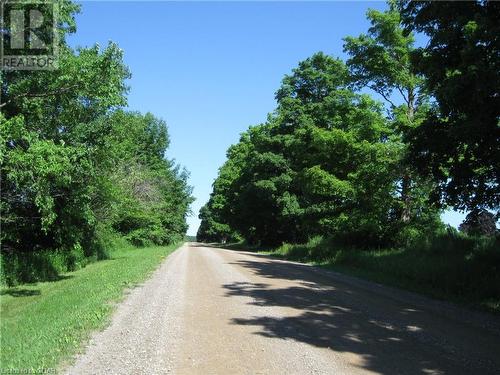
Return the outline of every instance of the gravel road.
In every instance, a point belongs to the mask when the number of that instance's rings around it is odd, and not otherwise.
[[[131,291],[118,307],[108,328],[94,335],[85,350],[65,372],[69,374],[324,374],[500,374],[500,321],[494,316],[472,312],[401,291],[297,263],[281,261],[247,252],[227,250],[190,242],[171,254],[148,281]]]

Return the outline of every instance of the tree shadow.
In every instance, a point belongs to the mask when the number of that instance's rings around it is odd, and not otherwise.
[[[15,297],[24,297],[40,295],[41,291],[40,290],[22,289],[12,288],[11,288],[0,291],[0,295],[9,295]]]
[[[413,374],[436,373],[464,374],[479,373],[483,374],[498,373],[500,361],[495,354],[495,346],[500,338],[486,331],[469,335],[472,329],[464,328],[462,332],[448,332],[458,326],[443,317],[435,316],[411,304],[337,281],[319,272],[313,272],[310,266],[272,260],[258,255],[258,259],[247,258],[232,263],[246,268],[256,275],[269,279],[269,283],[236,282],[224,285],[227,297],[242,296],[251,298],[249,304],[256,306],[275,306],[282,309],[279,317],[266,315],[267,310],[263,310],[263,316],[254,316],[250,318],[232,318],[232,324],[253,326],[258,329],[253,333],[265,337],[291,340],[338,352],[356,354],[357,361],[352,365],[382,374]]]

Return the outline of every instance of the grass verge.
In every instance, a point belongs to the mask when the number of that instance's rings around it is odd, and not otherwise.
[[[143,281],[158,265],[164,258],[176,249],[179,245],[163,247],[135,248],[127,247],[114,250],[110,259],[93,263],[80,270],[64,274],[56,281],[20,285],[16,287],[2,289],[0,303],[0,326],[1,340],[0,371],[7,369],[28,369],[35,370],[55,368],[77,351],[83,341],[88,338],[91,331],[105,326],[113,309],[113,303],[121,298],[125,289]]]
[[[466,306],[499,314],[500,310],[500,238],[474,238],[456,234],[439,236],[417,242],[411,246],[399,249],[364,250],[342,246],[329,239],[318,237],[312,239],[306,244],[285,244],[276,249],[260,252],[279,258],[312,264],[388,285],[420,293],[434,298],[455,302]]]

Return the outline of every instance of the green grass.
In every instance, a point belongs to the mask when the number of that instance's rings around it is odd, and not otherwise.
[[[115,250],[111,253],[111,259],[93,263],[80,270],[64,274],[58,281],[43,282],[2,289],[0,302],[1,312],[0,330],[1,338],[0,370],[9,368],[26,369],[57,368],[61,361],[65,361],[80,348],[82,343],[88,338],[91,331],[105,326],[109,319],[114,303],[122,298],[124,289],[142,282],[158,265],[163,259],[179,246],[173,245],[166,247],[135,248],[127,247]]]
[[[444,234],[431,239],[423,240],[405,248],[393,249],[362,250],[338,245],[334,241],[317,237],[305,244],[285,244],[275,250],[263,252],[275,257],[308,263],[389,285],[424,294],[438,299],[451,301],[467,306],[500,314],[500,238],[475,238],[457,234],[451,235]]]

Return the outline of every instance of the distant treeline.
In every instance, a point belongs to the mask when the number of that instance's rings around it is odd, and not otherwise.
[[[220,169],[209,201],[200,211],[201,224],[197,238],[201,241],[245,240],[252,244],[277,245],[284,243],[303,243],[316,235],[334,238],[337,242],[365,248],[406,245],[420,238],[431,236],[444,229],[440,217],[441,210],[447,207],[470,212],[464,231],[478,234],[495,234],[500,200],[499,170],[500,166],[500,22],[500,3],[491,1],[450,3],[429,1],[391,2],[385,12],[369,10],[367,16],[371,26],[366,34],[344,38],[344,50],[349,55],[346,61],[320,53],[300,62],[290,75],[285,76],[276,94],[277,107],[265,123],[252,127],[242,135],[239,142],[228,149],[226,162]],[[416,47],[414,32],[424,33],[428,40],[425,47]]]
[[[186,218],[192,198],[186,172],[164,156],[170,142],[165,122],[151,115],[125,111],[127,87],[124,81],[131,76],[122,59],[122,51],[112,42],[105,48],[98,47],[71,49],[65,41],[67,35],[76,31],[74,16],[79,10],[79,6],[67,0],[58,0],[59,12],[59,69],[52,71],[0,71],[1,83],[0,146],[1,168],[1,237],[2,283],[13,284],[19,281],[29,281],[54,277],[60,272],[76,268],[93,259],[103,258],[114,240],[122,236],[134,245],[167,244],[182,240],[187,229]]]

